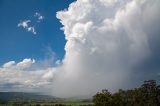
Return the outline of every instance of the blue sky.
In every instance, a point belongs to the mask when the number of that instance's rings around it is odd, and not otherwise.
[[[56,58],[59,59],[63,59],[64,53],[64,46],[66,41],[65,40],[63,32],[60,29],[62,26],[59,21],[56,17],[56,12],[63,9],[68,7],[70,3],[74,1],[75,0],[0,0],[0,15],[1,13],[0,20],[0,63],[1,65],[6,62],[11,60],[20,61],[24,59],[25,58],[33,58],[37,60],[43,60],[46,56],[47,48],[51,48],[56,54]],[[25,20],[29,20],[33,21],[32,23],[36,21],[34,15],[37,12],[41,14],[41,15],[45,17],[45,18],[42,22],[38,23],[35,27],[37,33],[35,36],[34,34],[23,29],[24,28],[17,27],[17,24],[21,21]]]

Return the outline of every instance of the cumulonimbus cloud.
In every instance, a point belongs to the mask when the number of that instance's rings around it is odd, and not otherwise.
[[[158,56],[155,52],[160,53],[160,50],[158,49],[160,28],[160,12],[159,14],[160,6],[160,0],[78,0],[71,4],[67,10],[57,12],[57,17],[63,25],[64,34],[67,41],[64,49],[66,50],[65,56],[63,60],[58,67],[52,67],[48,68],[48,71],[43,71],[40,77],[39,74],[37,74],[42,72],[40,71],[35,74],[35,79],[32,81],[47,81],[50,83],[45,85],[46,88],[49,88],[49,92],[56,96],[65,97],[81,96],[92,95],[98,91],[105,88],[114,91],[120,88],[128,88],[134,86],[142,80],[150,78],[155,79],[158,74],[159,66],[155,66],[153,70],[149,71],[145,69],[147,63],[152,63],[152,64],[156,61],[160,62],[160,59],[156,57]],[[0,70],[4,70],[6,67],[11,66],[17,64],[12,61],[4,65]],[[37,79],[37,75],[41,79]],[[31,83],[31,81],[27,81],[27,83]],[[146,74],[144,77],[144,73]]]
[[[158,74],[156,71],[152,77],[148,74],[153,71],[148,72],[145,78],[143,73],[146,70],[137,70],[141,72],[136,72],[136,68],[152,55],[151,40],[155,41],[155,33],[159,33],[160,31],[156,30],[150,30],[151,27],[155,28],[159,27],[160,19],[158,18],[160,15],[158,11],[160,8],[160,1],[156,0],[149,1],[149,0],[121,0],[78,0],[69,6],[68,11],[61,11],[57,12],[57,17],[61,22],[64,26],[63,28],[67,42],[65,48],[66,52],[65,57],[63,61],[62,71],[57,78],[57,82],[55,78],[54,88],[55,88],[54,94],[57,93],[57,95],[68,95],[72,96],[79,95],[88,95],[93,94],[101,89],[106,88],[114,91],[120,88],[127,88],[135,86],[137,82],[146,78],[155,78],[154,76]]]

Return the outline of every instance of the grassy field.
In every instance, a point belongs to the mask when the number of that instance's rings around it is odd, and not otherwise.
[[[86,103],[88,102],[83,103],[85,102],[66,102],[64,103],[34,103],[28,105],[31,106],[37,106],[35,105],[40,104],[42,106],[60,106],[60,104],[62,105],[71,106],[89,106],[93,104],[90,102]]]

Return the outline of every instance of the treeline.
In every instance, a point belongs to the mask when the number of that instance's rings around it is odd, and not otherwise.
[[[133,89],[127,90],[123,90],[121,89],[117,92],[112,94],[107,90],[102,90],[102,91],[97,93],[97,94],[93,96],[93,102],[95,106],[160,106],[160,86],[156,84],[156,81],[154,80],[147,80],[149,81],[144,81],[144,82],[141,86],[141,87]]]

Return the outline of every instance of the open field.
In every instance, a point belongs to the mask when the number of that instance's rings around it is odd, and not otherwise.
[[[0,106],[91,106],[94,104],[90,102],[84,102],[86,103],[82,102],[66,102],[64,103],[12,103],[4,104],[0,104]]]

